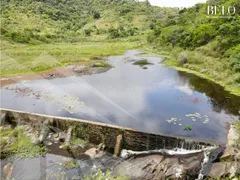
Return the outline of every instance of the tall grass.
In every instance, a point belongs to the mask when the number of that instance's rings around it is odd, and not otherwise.
[[[0,71],[0,75],[3,76],[15,74],[34,73],[48,70],[54,68],[64,66],[67,64],[75,62],[87,62],[91,61],[96,57],[103,58],[107,56],[118,55],[123,54],[126,50],[133,49],[139,47],[139,45],[133,42],[81,42],[77,43],[64,43],[52,44],[30,45],[23,45],[19,44],[18,46],[9,44],[5,44],[7,47],[2,47],[1,54]]]

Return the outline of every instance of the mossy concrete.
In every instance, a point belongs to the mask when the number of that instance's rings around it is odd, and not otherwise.
[[[32,113],[18,111],[5,109],[0,109],[1,113],[6,113],[6,122],[7,122],[13,125],[26,124],[30,125],[34,127],[41,127],[45,120],[49,121],[49,125],[60,129],[61,130],[66,132],[72,125],[74,135],[78,138],[80,138],[94,144],[104,143],[107,149],[113,152],[115,147],[116,141],[118,135],[122,135],[123,142],[122,143],[121,148],[126,149],[137,151],[142,151],[158,149],[165,149],[182,148],[190,150],[198,149],[209,146],[221,146],[222,144],[218,142],[206,141],[202,141],[197,139],[187,138],[172,136],[168,136],[160,134],[154,134],[142,132],[129,128],[118,126],[106,124],[79,119],[68,118],[62,117],[57,117]]]

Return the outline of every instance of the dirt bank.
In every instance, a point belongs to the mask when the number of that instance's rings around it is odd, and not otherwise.
[[[102,61],[97,60],[95,61],[80,63],[73,63],[61,68],[58,68],[36,74],[25,74],[21,75],[9,76],[0,77],[0,87],[2,87],[19,82],[20,81],[27,80],[44,79],[61,78],[71,76],[76,76],[89,75],[106,72],[107,71],[111,68],[110,66],[104,67],[96,67],[94,64],[104,62]]]

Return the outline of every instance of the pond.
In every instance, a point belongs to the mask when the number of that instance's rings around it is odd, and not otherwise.
[[[98,74],[79,76],[72,76],[61,78],[32,80],[30,81],[23,81],[10,85],[1,88],[1,107],[11,109],[51,115],[77,118],[134,128],[145,132],[158,133],[169,135],[197,138],[203,140],[210,140],[226,142],[227,128],[228,124],[238,120],[240,115],[239,109],[240,105],[240,97],[232,95],[227,92],[220,86],[209,81],[188,73],[180,72],[174,69],[165,67],[161,63],[162,57],[150,57],[142,56],[140,52],[136,50],[127,51],[123,56],[109,57],[108,62],[115,67],[106,72]],[[134,62],[144,59],[151,63],[144,66],[134,65]]]

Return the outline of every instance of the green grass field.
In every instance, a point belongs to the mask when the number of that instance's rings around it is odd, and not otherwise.
[[[10,44],[3,41],[1,49],[0,76],[4,76],[17,74],[36,73],[46,71],[54,68],[61,67],[74,62],[87,62],[98,59],[103,59],[107,56],[119,55],[124,54],[126,50],[137,48],[140,46],[134,42],[89,42],[69,43],[47,44],[36,45]]]

